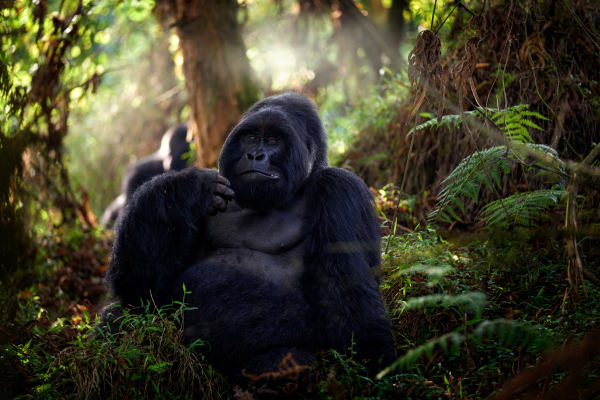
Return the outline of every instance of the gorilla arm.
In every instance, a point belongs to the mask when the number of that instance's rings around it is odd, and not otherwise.
[[[108,272],[105,279],[112,292],[124,306],[131,305],[138,306],[141,300],[146,301],[152,298],[159,306],[170,301],[172,291],[171,284],[188,264],[190,258],[197,249],[203,230],[206,216],[226,209],[226,200],[233,198],[233,191],[228,188],[229,182],[215,171],[206,169],[189,168],[182,171],[165,173],[154,178],[140,187],[126,205],[123,215],[116,228],[115,240]]]
[[[159,175],[165,172],[163,166],[163,162],[157,155],[157,153],[154,153],[128,166],[124,175],[121,185],[122,192],[129,201],[138,188],[146,182],[150,180],[155,176]]]
[[[121,214],[126,202],[126,196],[123,194],[121,194],[107,207],[102,216],[100,220],[103,225],[108,226],[115,222],[118,218],[120,214]]]
[[[344,354],[350,346],[353,338],[359,361],[367,357],[375,366],[382,355],[384,366],[396,359],[391,327],[379,289],[381,229],[373,207],[372,196],[363,182],[353,174],[340,169],[328,168],[315,173],[305,195],[310,205],[306,208],[313,211],[306,222],[307,231],[307,253],[305,259],[307,271],[303,281],[304,289],[314,317],[314,328],[323,349],[332,348]]]

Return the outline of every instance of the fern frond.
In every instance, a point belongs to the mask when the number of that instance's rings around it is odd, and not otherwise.
[[[525,119],[522,119],[521,122],[524,125],[534,128],[534,129],[543,130],[543,129],[533,122],[529,120]]]
[[[474,333],[464,335],[454,331],[431,340],[409,351],[391,365],[379,373],[376,378],[380,379],[392,372],[399,369],[404,370],[410,369],[418,360],[424,354],[432,355],[435,348],[440,347],[443,351],[447,351],[449,345],[459,345],[466,340],[478,342],[487,337],[489,339],[496,336],[499,344],[504,347],[509,348],[520,346],[524,349],[529,349],[533,348],[537,351],[547,348],[553,342],[553,336],[552,331],[539,325],[533,323],[502,319],[483,321],[479,323],[475,320],[466,324],[477,323]]]
[[[528,104],[523,104],[509,108],[501,112],[495,113],[492,118],[495,122],[506,135],[509,138],[514,141],[522,143],[529,143],[533,142],[527,128],[531,128],[539,130],[543,130],[542,128],[532,121],[525,117],[533,117],[548,120],[547,118],[535,112],[528,111]]]
[[[506,115],[508,116],[511,115],[517,114],[522,112],[528,110],[529,105],[527,104],[520,104],[513,106],[503,110],[494,109],[490,109],[490,110],[494,110],[496,112],[492,115],[491,119],[494,120],[501,116]]]
[[[480,292],[470,292],[454,296],[439,294],[410,298],[407,301],[403,302],[402,308],[405,310],[409,310],[423,307],[427,305],[437,305],[444,308],[447,308],[453,305],[460,304],[466,307],[467,310],[479,313],[485,305],[487,298],[485,294]]]
[[[459,219],[449,205],[451,203],[456,204],[464,214],[464,207],[459,196],[471,197],[477,204],[480,185],[483,184],[490,188],[495,184],[500,186],[501,178],[502,174],[510,171],[510,166],[511,162],[505,158],[507,151],[506,147],[502,146],[495,147],[483,150],[462,160],[459,165],[441,184],[447,184],[445,188],[441,190],[438,196],[436,208],[429,216],[429,220],[433,220],[443,216],[447,217],[446,212]],[[488,180],[488,174],[492,181]],[[487,168],[487,175],[484,169]]]
[[[518,193],[504,199],[502,204],[499,199],[488,204],[481,210],[479,214],[490,228],[506,228],[511,224],[516,223],[523,226],[530,226],[542,215],[541,213],[556,205],[563,194],[563,191],[557,190],[538,190],[528,193]]]
[[[442,183],[447,185],[439,193],[435,208],[428,217],[430,221],[440,219],[447,222],[451,221],[451,217],[460,220],[451,206],[456,205],[464,215],[465,211],[464,205],[460,197],[464,196],[473,199],[477,205],[480,186],[485,185],[489,190],[494,190],[494,185],[500,187],[503,174],[510,172],[510,164],[515,160],[522,163],[534,152],[535,159],[534,163],[544,163],[560,169],[561,163],[556,152],[547,146],[534,144],[528,128],[542,130],[540,126],[525,117],[533,117],[548,120],[538,113],[529,111],[527,104],[521,104],[502,110],[484,108],[487,115],[492,114],[491,118],[511,142],[504,146],[499,146],[480,151],[462,160],[460,164]],[[512,216],[504,210],[504,220],[498,219],[497,206],[503,207],[501,201],[489,204],[485,208],[489,214],[488,224],[509,224],[512,217],[518,222],[530,223],[534,217],[534,209],[535,200],[531,199],[534,203],[526,202],[526,207],[522,208],[515,207]],[[413,128],[409,133],[428,128],[438,128],[444,124],[448,126],[460,124],[466,116],[473,118],[483,118],[478,111],[474,110],[460,115],[445,115],[440,122],[435,118]],[[540,207],[545,211],[551,204],[541,202]],[[541,201],[545,197],[541,194],[537,197]]]
[[[408,133],[407,136],[411,135],[413,132],[429,128],[433,128],[437,129],[445,125],[449,128],[455,128],[463,121],[463,117],[460,115],[444,115],[439,123],[437,117],[433,118],[429,120],[424,123],[412,128]],[[476,111],[463,112],[465,116],[474,117],[479,117],[479,113]]]
[[[534,346],[542,348],[547,346],[551,334],[548,329],[530,322],[525,322],[502,319],[487,320],[480,323],[475,330],[475,337],[481,339],[486,337],[490,338],[496,333],[499,343],[505,347],[511,347],[518,345],[525,349]]]
[[[431,221],[440,219],[446,222],[451,222],[451,217],[457,220],[461,220],[450,205],[456,205],[464,215],[465,209],[461,197],[472,198],[477,204],[481,185],[485,185],[488,189],[493,190],[493,185],[500,187],[503,174],[510,172],[510,166],[514,160],[524,163],[534,153],[534,163],[560,169],[561,162],[556,151],[547,145],[527,143],[511,143],[508,149],[504,146],[499,146],[483,150],[462,160],[459,165],[442,183],[446,185],[439,193],[435,208],[427,218]],[[511,223],[516,222],[527,227],[538,217],[540,212],[556,204],[554,192],[563,193],[559,191],[541,191],[537,195],[524,199],[511,196],[503,201],[508,211],[507,201],[512,210],[507,214],[499,200],[486,205],[480,214],[490,226],[495,227],[506,226]],[[540,207],[545,207],[536,212],[536,205]],[[521,206],[522,201],[526,202]]]
[[[536,112],[528,111],[529,104],[520,104],[515,106],[500,110],[492,108],[483,108],[484,113],[492,115],[490,119],[503,131],[510,140],[522,143],[529,143],[533,142],[527,128],[544,130],[526,117],[533,117],[545,120],[549,119]],[[466,118],[477,118],[482,121],[481,113],[478,110],[468,111],[458,115],[444,115],[439,123],[437,118],[432,118],[424,123],[412,128],[408,133],[409,136],[414,132],[429,128],[433,128],[437,129],[445,125],[449,128],[458,126]]]
[[[429,341],[422,345],[410,350],[403,356],[394,362],[394,363],[383,370],[377,375],[377,379],[380,379],[397,369],[408,369],[413,366],[425,352],[431,356],[435,347],[441,347],[444,351],[447,350],[449,342],[450,343],[457,345],[463,342],[467,337],[456,332],[451,332]]]
[[[540,119],[549,121],[550,119],[536,112],[528,111],[523,111],[521,114],[524,116],[528,116],[535,117]]]

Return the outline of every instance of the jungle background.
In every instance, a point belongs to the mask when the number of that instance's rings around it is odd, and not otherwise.
[[[441,0],[124,0],[5,0],[0,7],[0,398],[323,398],[474,399],[497,398],[598,398],[600,394],[600,265],[599,236],[600,168],[600,6],[591,0],[469,0],[461,3]],[[197,166],[213,167],[222,142],[246,108],[263,97],[291,90],[305,93],[316,101],[328,132],[330,163],[356,172],[370,186],[382,224],[383,294],[393,323],[399,361],[374,377],[351,354],[328,353],[299,380],[274,388],[251,384],[246,391],[232,385],[201,356],[203,343],[185,344],[177,324],[185,305],[128,317],[135,330],[93,341],[89,334],[97,312],[111,300],[101,279],[109,263],[112,231],[97,222],[105,207],[120,193],[120,183],[127,165],[157,150],[165,130],[189,120]],[[302,368],[285,359],[277,376],[294,377]]]

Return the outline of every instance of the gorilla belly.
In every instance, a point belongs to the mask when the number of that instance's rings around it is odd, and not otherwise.
[[[270,254],[245,248],[224,248],[216,250],[201,263],[203,265],[220,265],[219,269],[225,273],[233,273],[245,276],[244,281],[251,281],[255,284],[263,284],[270,283],[277,292],[283,295],[288,292],[299,289],[299,281],[302,270],[302,263],[301,246],[298,246],[291,251],[281,254]]]
[[[190,294],[186,295],[186,303],[193,304],[198,309],[186,311],[184,333],[187,338],[200,338],[209,343],[209,347],[200,350],[218,364],[223,363],[230,365],[245,360],[238,360],[240,354],[246,354],[250,358],[273,349],[291,346],[305,348],[310,346],[309,333],[306,323],[308,306],[301,291],[300,282],[302,271],[302,244],[284,253],[270,254],[245,248],[222,248],[215,251],[196,265],[189,268],[180,276],[178,288],[184,283]],[[247,353],[249,348],[253,349],[252,355]]]
[[[303,202],[297,202],[283,210],[272,210],[258,213],[243,209],[233,203],[228,206],[227,211],[210,218],[207,224],[207,243],[197,256],[196,262],[181,275],[176,289],[180,291],[183,283],[191,294],[186,295],[185,301],[198,309],[185,312],[184,335],[189,338],[201,338],[209,343],[208,347],[201,350],[216,364],[222,363],[229,366],[242,365],[250,359],[240,360],[240,353],[247,359],[279,349],[292,347],[306,349],[312,346],[307,321],[308,304],[305,300],[301,286],[304,257],[302,226]]]

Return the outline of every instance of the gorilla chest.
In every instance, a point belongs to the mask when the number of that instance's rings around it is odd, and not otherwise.
[[[224,273],[231,272],[240,273],[252,278],[272,283],[277,286],[296,287],[302,271],[303,259],[303,225],[302,220],[304,209],[301,202],[297,202],[285,210],[270,210],[262,212],[256,212],[241,208],[234,203],[229,204],[227,211],[210,218],[207,225],[207,241],[204,253],[198,261],[202,264],[218,265]]]

